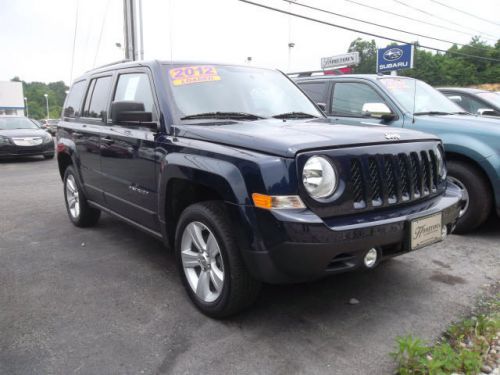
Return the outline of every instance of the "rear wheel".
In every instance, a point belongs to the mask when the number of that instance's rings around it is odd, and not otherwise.
[[[100,215],[100,210],[94,208],[89,205],[83,193],[78,179],[72,166],[68,166],[64,175],[64,194],[66,206],[69,218],[75,226],[82,227],[87,227],[95,225],[99,219]]]
[[[182,281],[190,298],[199,310],[210,317],[221,318],[237,313],[252,304],[257,297],[260,291],[261,284],[250,276],[247,270],[232,234],[233,232],[226,214],[224,204],[216,201],[210,201],[191,205],[185,209],[179,220],[176,233],[176,256]]]
[[[471,165],[461,161],[451,160],[447,162],[449,180],[458,186],[461,190],[463,195],[464,201],[459,217],[455,231],[457,233],[466,233],[475,229],[485,222],[491,212],[492,202],[491,190],[486,179],[481,172]]]

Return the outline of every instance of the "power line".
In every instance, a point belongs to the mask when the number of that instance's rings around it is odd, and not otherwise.
[[[74,65],[75,49],[76,43],[76,39],[78,24],[78,16],[79,0],[76,0],[76,5],[75,24],[74,35],[73,42],[72,55],[71,64],[70,79],[69,84],[73,83],[72,82],[73,73]]]
[[[106,15],[107,15],[110,2],[110,0],[107,0],[102,20],[99,36],[93,63],[93,67],[95,67],[97,58],[101,43],[104,26],[105,21],[106,19]]]
[[[465,46],[465,44],[460,43],[434,37],[426,35],[408,31],[376,23],[345,15],[305,4],[299,3],[293,0],[282,0],[282,1],[302,7],[329,14],[367,24],[391,30],[407,34],[421,37],[441,42],[458,45],[459,46]],[[469,47],[484,50],[488,48],[471,46]]]
[[[480,20],[490,23],[497,26],[500,26],[500,24],[484,18],[478,16],[460,9],[450,6],[441,2],[437,0],[429,0],[440,5],[447,8],[452,9],[456,11],[467,15]]]
[[[414,6],[406,3],[400,0],[392,0],[395,2],[409,8],[431,17],[456,25],[467,28],[468,29],[494,38],[498,38],[495,36],[487,33],[468,27],[466,27],[460,24],[445,18],[438,16]]]
[[[318,23],[362,34],[395,42],[406,44],[414,44],[409,42],[397,39],[391,38],[378,34],[368,32],[340,25],[335,24],[310,17],[287,11],[251,1],[249,0],[239,0],[239,1],[281,13],[290,15],[307,20]],[[491,58],[480,56],[467,54],[459,52],[453,51],[448,51],[429,46],[419,44],[418,47],[433,50],[439,52],[452,54],[460,56],[495,62],[500,63],[500,59]]]
[[[380,12],[393,15],[402,18],[425,24],[436,27],[438,28],[455,32],[472,37],[476,36],[473,34],[449,27],[426,21],[421,20],[394,12],[387,10],[382,9],[372,6],[353,0],[343,0],[348,2],[370,9]],[[493,39],[491,38],[485,38],[488,39]],[[492,40],[496,40],[496,38]]]

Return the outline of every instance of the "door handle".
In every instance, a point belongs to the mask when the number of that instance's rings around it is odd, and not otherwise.
[[[108,137],[101,138],[101,142],[102,141],[107,144],[112,144],[114,141],[111,137],[107,136]]]

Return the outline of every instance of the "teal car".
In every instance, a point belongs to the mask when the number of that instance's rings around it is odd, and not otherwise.
[[[455,233],[464,233],[475,229],[485,221],[494,209],[500,217],[500,119],[480,117],[469,114],[437,90],[422,81],[407,77],[374,75],[300,76],[294,80],[326,113],[333,123],[368,126],[385,126],[393,128],[406,128],[434,134],[442,139],[446,154],[449,180],[459,186],[463,193],[464,201]],[[394,129],[388,129],[387,137],[396,137]]]

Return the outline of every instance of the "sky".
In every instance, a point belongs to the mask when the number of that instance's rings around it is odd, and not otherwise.
[[[358,37],[372,39],[359,33],[343,30],[282,14],[234,0],[143,0],[144,46],[145,59],[176,60],[196,60],[244,64],[247,58],[251,56],[253,65],[280,69],[286,72],[320,69],[320,58],[347,52],[350,42]],[[116,43],[123,45],[123,0],[1,0],[0,23],[0,81],[9,80],[15,76],[29,82],[34,81],[49,82],[62,80],[67,84],[89,69],[124,58],[124,51]],[[483,35],[483,39],[493,45],[496,39],[500,38],[500,0],[354,0],[360,3],[457,30],[448,30],[398,17],[344,0],[294,0],[301,3],[411,32],[415,32],[463,44],[468,43],[473,35]],[[410,42],[415,41],[443,49],[450,48],[449,44],[372,26],[339,17],[305,9],[282,0],[251,0],[259,3],[316,18],[325,21]],[[478,19],[446,7],[441,4],[457,8],[493,22]],[[390,41],[375,38],[379,48],[387,45]],[[289,50],[288,42],[294,42],[296,46]],[[421,9],[412,9],[402,3]]]

